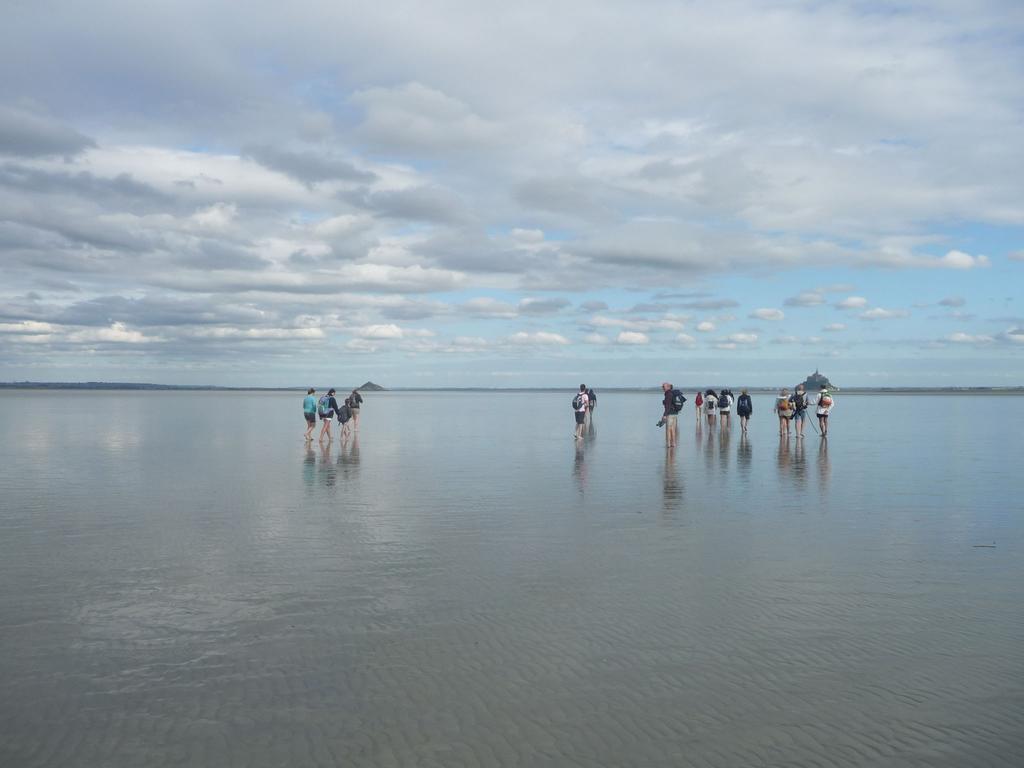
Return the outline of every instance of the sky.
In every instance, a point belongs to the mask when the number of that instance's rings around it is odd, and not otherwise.
[[[663,380],[697,386],[789,385],[818,368],[840,386],[1024,385],[1024,10],[1017,0],[610,2],[246,2],[38,2],[4,3],[0,28],[0,381],[118,381],[255,386],[355,385],[369,379],[389,387],[656,386]]]

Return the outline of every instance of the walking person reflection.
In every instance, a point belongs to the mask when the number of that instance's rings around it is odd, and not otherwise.
[[[807,485],[807,465],[805,451],[805,442],[801,440],[795,442],[792,465],[793,471],[794,485],[801,490],[805,489]]]
[[[830,478],[831,469],[828,451],[829,447],[827,439],[819,442],[818,455],[818,465],[819,489],[822,495],[827,495]]]
[[[575,452],[573,468],[573,475],[578,487],[578,491],[581,496],[585,495],[586,483],[587,482],[584,445],[581,441],[577,441],[575,445]]]
[[[752,448],[747,431],[741,432],[739,444],[737,452],[737,464],[740,475],[744,478],[749,478],[752,460]]]
[[[673,517],[673,513],[681,508],[683,496],[683,488],[679,479],[675,456],[675,447],[671,447],[666,451],[663,470],[663,511],[666,519]]]
[[[788,477],[791,461],[789,450],[788,434],[780,434],[779,444],[777,450],[777,457],[778,473],[779,477],[785,480]]]
[[[342,474],[345,481],[348,482],[354,480],[357,474],[360,461],[359,448],[359,437],[356,433],[350,440],[347,437],[343,438],[338,451],[337,465]]]

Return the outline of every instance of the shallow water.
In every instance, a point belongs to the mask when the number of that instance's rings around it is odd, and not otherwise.
[[[827,445],[808,426],[806,440],[779,440],[769,396],[756,396],[751,435],[695,427],[691,402],[680,418],[681,445],[665,453],[658,394],[604,393],[584,444],[572,441],[571,393],[369,393],[358,439],[305,449],[300,395],[273,393],[143,392],[2,392],[0,413],[0,764],[7,766],[631,765],[1018,766],[1024,753],[1024,546],[1020,465],[1024,398],[979,396],[839,396]]]

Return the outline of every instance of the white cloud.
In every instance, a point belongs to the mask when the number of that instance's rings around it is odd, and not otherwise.
[[[832,323],[825,326],[823,330],[827,332],[840,332],[846,330],[847,326],[843,323]]]
[[[283,340],[319,340],[325,338],[325,332],[320,328],[252,328],[214,327],[212,328],[199,328],[187,331],[184,335],[190,338],[200,339],[249,341],[256,340],[268,341]]]
[[[952,307],[960,307],[966,304],[965,298],[958,296],[954,297],[950,297],[944,298],[937,303],[941,306]]]
[[[1001,337],[1014,344],[1024,344],[1024,327],[1015,327],[1007,330]]]
[[[972,256],[959,250],[951,250],[942,257],[941,262],[941,266],[952,269],[965,270],[980,267],[986,267],[990,266],[990,261],[987,256],[982,255]]]
[[[716,330],[715,324],[709,321],[702,321],[696,326],[696,330],[703,333],[712,332]]]
[[[1024,262],[1024,250],[1020,250],[1012,252],[1008,255],[1008,260],[1019,262]]]
[[[567,345],[571,342],[565,337],[557,333],[538,331],[540,332],[520,332],[512,334],[509,338],[510,342],[517,345]]]
[[[820,291],[804,291],[795,296],[787,298],[784,302],[785,306],[802,307],[806,307],[817,306],[825,303],[825,298]]]
[[[900,318],[904,318],[910,316],[910,311],[899,309],[889,309],[876,307],[859,314],[858,317],[863,320],[872,321]]]
[[[735,333],[727,336],[723,341],[730,344],[750,346],[756,344],[758,341],[758,334],[752,333]]]
[[[973,335],[962,332],[957,332],[948,336],[946,340],[953,343],[962,344],[989,344],[994,341],[993,337],[988,335]]]
[[[675,337],[675,341],[679,344],[683,346],[690,347],[694,347],[697,343],[696,339],[692,336],[684,333],[680,333]]]
[[[856,309],[866,307],[869,301],[866,298],[858,296],[850,296],[840,301],[836,304],[837,308],[844,309]]]
[[[124,323],[116,322],[105,328],[85,329],[72,332],[63,338],[74,343],[84,343],[105,342],[119,344],[142,344],[160,340],[159,338],[147,336],[141,332],[127,328]]]
[[[594,345],[604,345],[610,343],[610,339],[602,334],[596,333],[590,333],[583,337],[584,343]]]
[[[646,334],[637,332],[628,331],[624,331],[619,333],[616,339],[616,343],[626,345],[639,345],[648,344],[650,340]]]
[[[429,338],[435,336],[434,332],[427,329],[411,329],[402,327],[395,324],[371,324],[371,325],[355,328],[351,331],[354,336],[365,339],[388,340],[419,338]]]
[[[780,309],[766,308],[759,308],[750,313],[749,317],[762,320],[771,321],[780,321],[784,319],[784,314]]]

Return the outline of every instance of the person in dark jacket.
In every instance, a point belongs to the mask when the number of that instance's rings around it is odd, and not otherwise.
[[[357,433],[359,430],[359,420],[361,404],[363,403],[363,399],[358,390],[353,390],[347,399],[350,405],[352,416],[353,428]]]
[[[743,433],[747,432],[749,419],[752,414],[752,400],[748,393],[747,389],[741,389],[741,394],[737,400],[736,407]]]
[[[335,395],[336,390],[332,387],[320,400],[318,404],[318,411],[322,422],[322,426],[319,438],[321,442],[326,435],[328,441],[332,440],[331,431],[331,422],[335,414],[339,413],[339,407]]]

